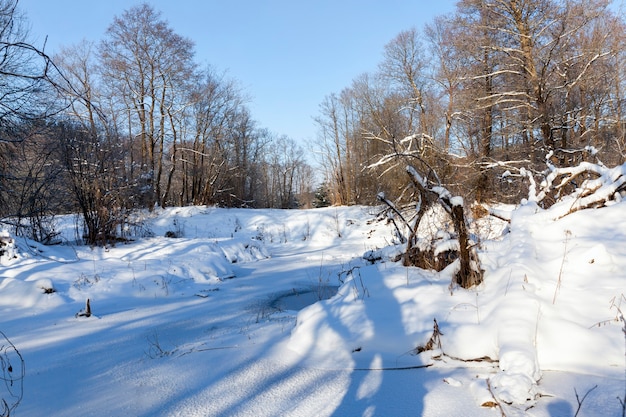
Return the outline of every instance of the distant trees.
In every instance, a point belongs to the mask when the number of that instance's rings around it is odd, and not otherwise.
[[[22,232],[41,240],[50,239],[54,226],[42,223],[47,214],[79,210],[83,220],[83,238],[90,244],[103,244],[124,237],[129,213],[135,209],[169,205],[214,204],[227,206],[296,208],[311,202],[314,176],[301,148],[292,139],[275,135],[259,127],[246,106],[247,98],[236,83],[212,68],[198,69],[193,42],[175,33],[161,15],[148,4],[135,5],[115,18],[100,43],[85,42],[64,47],[52,60],[44,53],[27,43],[24,21],[17,8],[17,1],[0,0],[0,82],[0,216],[10,216],[16,228],[29,224]]]
[[[428,63],[424,45],[420,33],[413,28],[401,32],[385,46],[383,60],[380,65],[380,73],[384,82],[390,86],[389,94],[396,97],[396,104],[401,112],[405,114],[405,129],[409,130],[427,140],[434,136],[432,119],[433,107],[429,105],[432,87],[429,82],[430,75],[427,71]],[[388,131],[383,120],[379,120],[379,129],[389,139],[397,133]],[[416,146],[416,144],[411,144],[409,148]],[[416,136],[415,140],[420,138]]]
[[[6,203],[2,205],[2,215],[11,216],[11,222],[19,234],[47,244],[57,242],[58,232],[55,228],[53,214],[69,212],[74,204],[61,197],[67,194],[66,178],[63,166],[59,160],[59,144],[55,141],[50,140],[44,135],[35,133],[25,140],[9,145],[4,149],[11,149],[9,154],[10,162],[6,167],[10,172],[3,182],[2,194]]]
[[[320,165],[325,167],[328,181],[331,184],[334,202],[339,205],[358,203],[353,194],[358,192],[357,188],[354,183],[360,174],[355,168],[353,152],[356,147],[354,132],[359,128],[359,112],[352,105],[354,101],[354,93],[350,90],[344,90],[339,96],[332,94],[326,97],[320,107],[320,116],[316,119],[322,140],[320,147]]]
[[[326,176],[334,203],[371,202],[371,192],[357,193],[362,198],[347,196],[359,188],[353,185],[346,191],[348,181],[357,184],[372,175],[362,169],[386,155],[399,153],[399,149],[419,150],[420,158],[437,172],[445,185],[479,200],[519,198],[509,181],[499,178],[491,163],[495,160],[515,161],[539,172],[549,151],[560,164],[574,163],[574,151],[589,146],[597,148],[603,160],[618,164],[624,160],[624,20],[610,11],[610,0],[462,0],[452,14],[438,17],[422,31],[415,29],[403,30],[385,46],[383,58],[376,73],[360,75],[339,96],[332,94],[322,103],[318,119],[321,153],[331,161]],[[377,165],[376,176],[384,175],[378,186],[395,193],[404,181],[401,162],[398,167]]]
[[[119,99],[117,110],[123,111],[117,119],[128,127],[128,137],[133,143],[131,148],[139,153],[137,168],[145,184],[143,197],[147,206],[157,203],[163,207],[168,200],[171,184],[164,180],[164,170],[166,141],[173,153],[180,138],[177,134],[182,120],[181,114],[189,104],[191,87],[196,82],[193,45],[191,41],[176,34],[152,7],[144,3],[129,9],[114,20],[107,30],[106,37],[100,45],[100,60],[103,78],[107,81],[111,94]],[[175,170],[176,163],[170,167]]]
[[[466,0],[459,3],[459,10],[455,23],[465,29],[469,36],[457,37],[458,48],[471,55],[466,58],[476,69],[472,77],[483,82],[483,94],[473,94],[473,101],[482,104],[482,110],[489,109],[491,116],[487,128],[489,138],[484,135],[481,148],[484,156],[491,149],[521,143],[526,149],[527,156],[537,161],[548,151],[561,147],[567,148],[572,139],[580,139],[581,129],[586,130],[590,120],[588,116],[592,109],[584,96],[591,91],[584,84],[599,86],[598,82],[605,78],[601,70],[621,52],[612,43],[609,28],[617,23],[608,8],[609,1],[588,0],[580,1],[527,0],[523,1],[488,1]],[[604,93],[596,89],[594,96],[598,99],[610,92],[617,90],[615,85],[603,84]]]
[[[311,177],[311,172],[302,169],[306,166],[304,162],[304,151],[292,140],[285,136],[281,136],[274,140],[266,162],[265,172],[266,178],[264,182],[266,185],[265,196],[270,206],[280,208],[297,208],[300,203],[295,191],[302,190],[309,190],[312,188]],[[304,197],[306,193],[301,193],[300,196]]]
[[[247,98],[235,82],[213,68],[197,68],[193,42],[175,33],[157,11],[147,4],[135,5],[114,19],[101,42],[67,46],[52,60],[27,42],[25,26],[14,1],[0,0],[0,79],[0,198],[3,216],[80,209],[86,217],[88,240],[119,233],[125,210],[172,205],[203,204],[250,207],[299,207],[309,204],[371,204],[380,191],[407,197],[405,165],[417,166],[418,171],[437,176],[437,182],[468,200],[518,200],[521,190],[511,176],[502,176],[507,166],[525,167],[536,174],[544,170],[545,155],[549,154],[557,166],[579,162],[581,149],[593,147],[605,164],[623,163],[626,146],[624,95],[626,76],[625,21],[611,11],[609,0],[461,0],[451,15],[437,17],[429,26],[401,31],[386,46],[377,72],[357,76],[349,86],[324,98],[315,121],[320,131],[316,151],[324,171],[324,202],[313,200],[313,172],[300,146],[291,139],[260,128],[247,107]],[[59,204],[47,196],[48,188],[72,197]],[[114,217],[91,223],[88,213]],[[108,231],[103,224],[117,225]]]
[[[273,148],[282,146],[282,142],[273,140],[272,136],[258,126],[246,106],[247,99],[236,84],[212,68],[199,70],[194,61],[193,42],[177,35],[151,6],[142,4],[131,8],[114,20],[98,50],[99,77],[107,95],[114,98],[106,109],[108,122],[129,150],[130,159],[123,160],[129,178],[141,192],[140,206],[151,207],[155,204],[162,207],[173,204],[217,204],[229,206],[263,207],[285,205],[283,198],[265,193],[272,177],[267,172],[272,165],[267,162],[274,158]],[[289,170],[293,161],[281,160],[284,168]],[[295,164],[303,167],[307,163],[300,158]],[[285,193],[294,195],[295,189],[291,188]],[[291,181],[288,186],[296,186]]]
[[[326,163],[325,177],[330,200],[335,204],[384,202],[406,227],[404,264],[439,269],[455,263],[455,282],[465,288],[478,284],[483,276],[465,223],[470,206],[475,201],[519,202],[523,198],[534,198],[542,205],[552,204],[550,195],[529,197],[527,183],[552,185],[557,176],[560,182],[551,192],[562,193],[582,185],[593,191],[607,169],[560,168],[578,165],[583,159],[596,158],[610,165],[622,165],[626,159],[624,148],[625,27],[623,19],[611,12],[609,0],[460,0],[453,14],[438,17],[421,31],[414,28],[402,31],[385,46],[378,72],[356,76],[351,85],[337,94],[331,94],[322,102],[317,122],[319,129],[319,152]],[[439,209],[448,214],[448,225],[435,225],[436,233],[430,237],[425,226],[427,212]],[[622,179],[606,187],[607,198],[623,198]],[[603,204],[602,194],[584,207]],[[585,197],[589,191],[584,189],[578,195]]]

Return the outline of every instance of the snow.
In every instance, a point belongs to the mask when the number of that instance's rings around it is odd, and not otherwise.
[[[439,273],[404,267],[397,261],[402,245],[393,245],[394,227],[384,219],[375,221],[376,207],[334,207],[302,211],[223,209],[208,207],[171,208],[142,214],[144,237],[114,247],[92,248],[76,245],[45,246],[3,233],[5,241],[11,240],[11,256],[0,257],[0,329],[23,358],[26,372],[20,381],[17,355],[3,344],[2,360],[13,364],[11,373],[3,366],[4,377],[23,384],[23,395],[12,416],[98,416],[102,415],[171,416],[454,416],[539,416],[574,415],[586,393],[579,415],[621,416],[625,386],[625,338],[618,308],[625,309],[626,229],[622,228],[626,203],[617,203],[602,209],[579,211],[561,218],[531,202],[519,207],[501,206],[495,210],[511,224],[492,218],[473,225],[486,278],[479,287],[466,290],[452,286],[450,268]],[[432,337],[436,319],[441,346],[416,354]],[[0,393],[11,407],[18,392],[8,383]],[[69,216],[59,227],[71,241],[75,219]],[[92,317],[76,316],[90,299]],[[179,237],[164,237],[169,230]]]
[[[452,206],[463,206],[463,198],[459,196],[454,196],[456,197],[452,197],[450,200]]]

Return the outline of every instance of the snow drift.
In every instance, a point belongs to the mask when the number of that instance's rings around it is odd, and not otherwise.
[[[4,370],[5,380],[23,384],[23,393],[5,392],[3,398],[20,400],[13,415],[79,416],[112,415],[299,415],[452,415],[493,416],[497,405],[508,415],[573,415],[580,405],[583,415],[621,416],[619,397],[624,399],[625,337],[618,312],[625,304],[626,232],[620,225],[626,213],[624,202],[596,210],[582,210],[557,220],[531,202],[509,212],[510,226],[494,219],[477,222],[474,231],[482,236],[479,254],[486,273],[482,285],[467,290],[451,285],[451,271],[436,272],[403,267],[397,260],[398,247],[393,245],[392,226],[375,220],[376,208],[354,207],[296,211],[221,209],[207,207],[173,208],[145,215],[145,237],[115,247],[45,246],[16,237],[10,257],[0,257],[0,329],[22,355],[26,371],[22,380]],[[317,294],[321,295],[302,303],[277,304],[280,297]],[[76,317],[90,298],[93,316]],[[72,218],[59,228],[72,237]],[[321,292],[338,287],[336,294],[329,298]],[[437,323],[436,343],[424,349],[434,335]],[[164,237],[172,229],[178,237]],[[493,238],[485,238],[487,225]]]

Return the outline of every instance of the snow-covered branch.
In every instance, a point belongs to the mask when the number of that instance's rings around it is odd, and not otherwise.
[[[584,161],[575,166],[557,167],[551,160],[554,156],[554,152],[550,152],[546,159],[547,170],[542,173],[532,172],[526,168],[517,166],[525,161],[492,161],[482,164],[482,169],[505,169],[500,178],[517,177],[527,179],[529,184],[528,200],[546,207],[550,207],[550,213],[555,218],[560,218],[572,213],[583,209],[606,206],[612,202],[620,202],[626,195],[626,164],[610,168],[606,167],[601,161],[592,162]],[[578,151],[593,156],[598,152],[593,147],[587,147]],[[543,176],[542,180],[537,184],[536,175]]]

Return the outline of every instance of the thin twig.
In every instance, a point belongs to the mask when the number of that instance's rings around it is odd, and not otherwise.
[[[500,410],[501,414],[502,417],[507,417],[503,407],[499,401],[497,400],[490,383],[489,379],[486,380],[488,390],[492,397],[494,401],[495,406]]]
[[[4,383],[8,397],[2,399],[2,405],[0,408],[3,416],[9,416],[14,409],[19,405],[23,397],[23,381],[25,374],[25,364],[22,356],[15,346],[1,330],[0,335],[8,345],[0,344],[0,367],[2,371],[2,375],[0,378]],[[17,356],[17,363],[11,360],[12,355]],[[11,403],[7,402],[7,398]]]
[[[623,324],[622,330],[624,335],[624,352],[625,352],[624,356],[625,360],[624,367],[624,397],[622,398],[618,396],[617,398],[622,408],[622,417],[626,417],[626,320],[620,306],[614,304],[614,306],[618,312],[618,318]],[[623,293],[620,299],[620,304],[623,297]]]
[[[578,416],[579,413],[581,409],[582,405],[586,398],[592,391],[598,387],[598,385],[595,385],[595,386],[588,390],[582,398],[582,400],[579,396],[576,390],[576,388],[574,388],[576,398],[578,405],[578,407],[575,414],[574,413],[574,417]]]
[[[564,244],[564,252],[560,268],[558,277],[557,284],[553,298],[553,304],[555,304],[557,295],[558,291],[559,292],[561,285],[562,276],[564,265],[567,255],[567,246],[571,233],[570,229],[565,231],[566,236]]]

